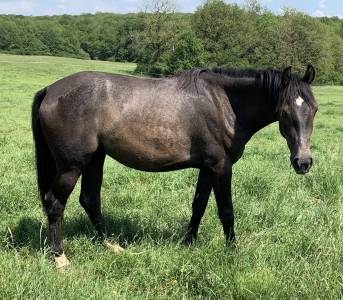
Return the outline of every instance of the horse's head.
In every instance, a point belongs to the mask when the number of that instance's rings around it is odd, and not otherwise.
[[[290,156],[291,162],[297,174],[304,174],[308,173],[312,165],[313,161],[310,149],[310,138],[312,133],[314,116],[315,116],[317,109],[317,105],[311,90],[310,84],[312,83],[315,77],[315,68],[310,64],[307,68],[306,73],[302,79],[291,74],[291,67],[286,68],[282,74],[281,80],[280,105],[278,111],[279,126],[281,134],[286,140],[291,154]]]

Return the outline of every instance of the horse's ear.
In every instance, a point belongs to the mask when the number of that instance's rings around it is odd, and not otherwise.
[[[309,84],[310,84],[314,81],[316,73],[315,69],[310,63],[307,67],[306,73],[305,74],[302,80],[303,81]]]
[[[290,82],[291,76],[291,72],[292,66],[287,67],[283,72],[282,75],[282,85],[283,87],[287,87]]]

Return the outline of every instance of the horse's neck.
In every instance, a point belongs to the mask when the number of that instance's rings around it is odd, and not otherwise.
[[[252,80],[244,80],[241,85],[237,84],[232,88],[227,88],[227,93],[232,107],[235,113],[237,123],[241,128],[245,130],[246,134],[251,136],[264,127],[276,121],[275,107],[268,99],[267,91],[264,90],[255,86]]]

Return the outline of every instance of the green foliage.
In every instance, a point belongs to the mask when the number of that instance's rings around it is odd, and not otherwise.
[[[0,15],[0,52],[32,55],[44,55],[65,56],[103,60],[137,62],[137,73],[159,76],[176,73],[188,68],[205,66],[210,67],[219,65],[240,68],[265,68],[270,67],[283,68],[291,64],[295,71],[302,72],[308,63],[312,63],[318,70],[316,84],[343,84],[343,20],[336,17],[314,18],[291,9],[285,9],[282,15],[275,15],[263,7],[258,0],[249,0],[245,6],[227,3],[222,0],[207,0],[193,14],[175,13],[169,0],[151,0],[152,8],[144,13],[122,15],[109,13],[85,14],[78,16],[63,15],[59,16],[28,17],[8,15]]]
[[[149,74],[152,76],[158,76],[162,75],[175,74],[187,69],[205,66],[207,55],[202,42],[192,31],[185,31],[173,36],[175,37],[172,39],[168,39],[168,43],[169,47],[168,50],[161,51],[161,56],[154,55],[154,51],[152,47],[148,52],[146,49],[142,50],[144,56],[140,59],[135,72],[141,72]]]
[[[48,53],[52,55],[59,56],[67,56],[68,54],[72,56],[79,56],[80,52],[78,36],[73,32],[72,28],[64,27],[57,23],[52,23],[52,25],[49,21],[43,20],[37,22],[36,27],[37,36],[42,43],[48,47]]]
[[[242,8],[236,5],[227,4],[221,0],[209,0],[195,12],[192,23],[196,33],[204,43],[209,54],[208,65],[226,65],[232,67],[272,67],[283,68],[291,64],[296,72],[301,72],[309,62],[316,66],[318,72],[317,83],[342,83],[342,55],[337,55],[343,46],[343,40],[340,35],[343,21],[336,18],[331,21],[311,17],[290,9],[286,9],[281,17],[276,16],[261,7],[257,1],[250,1],[248,6]]]
[[[13,18],[2,20],[0,24],[0,50],[3,51],[16,53],[21,54],[33,54],[37,55],[42,54],[50,54],[47,46],[38,38],[36,29],[30,19],[22,18],[16,18],[16,23]]]
[[[138,63],[137,68],[137,72],[142,72],[154,75],[160,75],[168,73],[168,57],[175,43],[175,33],[178,29],[178,27],[173,16],[173,8],[168,4],[170,4],[168,0],[153,1],[153,12],[149,12],[144,15],[144,29],[136,35],[136,42],[137,48],[139,48],[137,60]]]
[[[137,49],[133,47],[134,37],[136,33],[142,30],[143,24],[143,18],[139,15],[131,14],[125,15],[103,14],[97,14],[95,15],[86,15],[78,16],[76,26],[79,30],[80,40],[80,47],[88,54],[91,59],[123,61],[135,61],[137,56]]]
[[[0,54],[0,62],[0,247],[0,299],[238,299],[341,299],[343,286],[342,268],[343,230],[343,186],[342,102],[343,86],[320,86],[313,89],[320,107],[315,120],[312,142],[314,165],[307,177],[296,175],[289,165],[289,150],[275,123],[263,129],[249,141],[242,159],[234,165],[233,187],[237,240],[235,249],[226,247],[214,200],[212,195],[200,228],[198,240],[190,247],[182,246],[181,241],[191,214],[197,170],[189,170],[160,173],[141,172],[125,167],[109,158],[106,158],[102,191],[102,205],[111,238],[120,242],[127,249],[120,255],[110,252],[100,244],[93,244],[94,229],[78,201],[80,189],[79,183],[68,201],[64,221],[64,243],[66,254],[73,263],[65,274],[56,273],[46,244],[47,232],[47,221],[38,198],[34,162],[34,151],[30,123],[30,114],[33,95],[39,89],[63,77],[82,70],[89,70],[131,74],[136,64],[94,61],[55,57],[32,57]]]
[[[209,55],[209,64],[214,65],[225,65],[239,67],[244,67],[249,66],[249,57],[255,46],[255,37],[254,19],[241,8],[237,5],[229,5],[220,0],[212,0],[206,2],[202,7],[195,12],[193,19],[194,30],[203,42]]]
[[[330,73],[332,66],[332,57],[330,51],[329,36],[325,25],[318,20],[309,17],[305,15],[288,9],[275,28],[275,34],[278,33],[276,47],[275,51],[278,55],[278,67],[288,65],[292,65],[295,71],[301,72],[307,63],[311,63],[316,66],[319,76],[319,81]]]
[[[207,53],[205,51],[204,46],[201,40],[191,31],[187,31],[180,34],[177,38],[173,50],[172,50],[168,59],[168,73],[173,74],[177,73],[181,71],[196,67],[201,67],[205,65],[207,57]]]

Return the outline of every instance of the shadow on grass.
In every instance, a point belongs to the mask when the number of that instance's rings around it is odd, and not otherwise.
[[[178,243],[182,239],[186,229],[187,220],[179,221],[180,226],[175,231],[170,228],[162,230],[153,226],[143,227],[140,226],[129,218],[124,216],[121,218],[115,218],[109,215],[104,215],[109,238],[117,241],[122,245],[129,245],[134,243],[138,243],[144,238],[148,238],[157,243],[166,242]],[[47,225],[40,222],[37,219],[25,217],[20,220],[16,227],[11,228],[11,232],[6,232],[6,242],[7,246],[18,248],[26,247],[35,250],[39,250],[47,244]],[[65,221],[63,228],[63,237],[69,239],[83,237],[91,239],[96,235],[92,225],[86,216],[78,215],[75,218]]]

